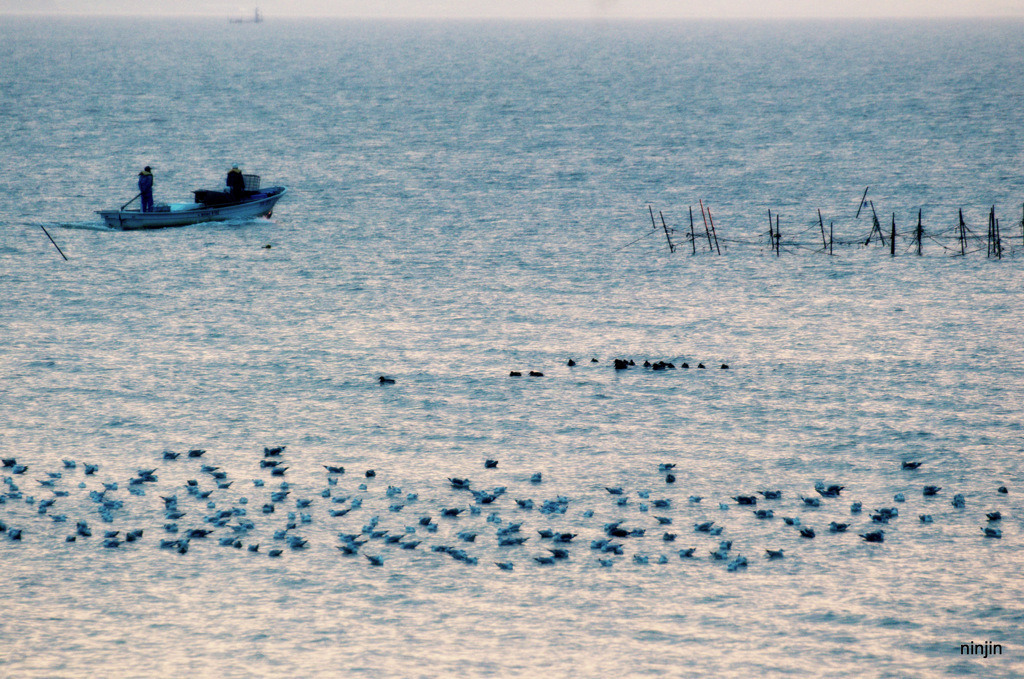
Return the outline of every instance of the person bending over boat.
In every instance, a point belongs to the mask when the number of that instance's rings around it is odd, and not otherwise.
[[[139,173],[138,183],[141,199],[141,208],[142,212],[152,212],[154,207],[153,192],[154,178],[150,166],[146,166],[143,171]]]
[[[226,184],[233,198],[240,200],[244,197],[245,186],[243,174],[237,165],[234,165],[228,173],[226,179]]]

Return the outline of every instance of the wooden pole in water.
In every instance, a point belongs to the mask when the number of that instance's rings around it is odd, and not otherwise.
[[[780,256],[781,236],[780,231],[779,216],[780,215],[776,214],[775,235],[775,251],[778,258]]]
[[[959,211],[959,239],[961,247],[961,256],[965,256],[965,246],[966,242],[965,229],[965,224],[961,208]]]
[[[821,234],[823,241],[823,250],[827,248],[827,245],[825,239],[825,234],[823,225],[823,221],[820,209],[818,209],[819,225],[821,230]]]
[[[708,207],[707,212],[712,234],[714,238],[714,242],[717,254],[721,255],[719,244],[717,238],[717,233],[714,225],[713,218],[710,211],[710,207]]]
[[[891,257],[895,257],[896,239],[896,233],[895,212],[892,215],[891,237],[890,240],[890,253]]]
[[[674,253],[674,246],[670,238],[669,231],[665,220],[662,212],[659,210],[659,216],[662,222],[666,238],[670,249],[670,253]]]
[[[865,244],[866,245],[870,244],[872,238],[876,230],[879,235],[883,248],[885,245],[885,239],[872,201],[868,201],[872,210],[872,224],[873,222],[872,230]]]
[[[711,237],[710,231],[708,227],[707,219],[702,201],[702,199],[699,199],[699,203],[701,210],[704,223],[709,246],[709,251],[713,247]]]
[[[69,261],[66,256],[43,225],[40,225],[40,227],[57,250],[61,255],[65,261]]]
[[[772,214],[770,209],[768,209],[769,233],[769,242],[771,250],[774,251],[775,238],[774,237],[774,228],[773,223]],[[1024,220],[1022,220],[1022,224],[1024,224]],[[1024,227],[1021,228],[1024,229]]]
[[[833,253],[833,245],[834,223],[830,221],[829,242],[829,254],[832,255]]]
[[[652,222],[652,227],[655,231],[656,229],[656,224],[655,219],[653,214],[653,210],[650,204],[649,205],[649,211]]]
[[[917,255],[920,256],[922,255],[922,245],[923,235],[922,216],[922,212],[919,208],[919,215],[917,227],[915,234],[915,238],[917,245]]]
[[[690,230],[692,249],[692,254],[695,255],[696,253],[695,237],[694,232],[694,223],[692,209],[692,204],[689,208],[690,226]]]
[[[868,192],[869,187],[866,187],[863,194],[858,206],[858,210],[855,218],[859,219],[859,216]]]
[[[990,211],[988,220],[987,241],[987,258],[991,258],[994,254],[994,205]]]

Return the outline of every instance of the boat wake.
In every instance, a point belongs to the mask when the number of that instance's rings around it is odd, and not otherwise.
[[[91,222],[41,222],[28,224],[28,226],[36,227],[41,226],[47,228],[73,229],[82,230],[89,230],[109,232],[117,231],[119,230],[110,228],[104,223],[97,221]]]

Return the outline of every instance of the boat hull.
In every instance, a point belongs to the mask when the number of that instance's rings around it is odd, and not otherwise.
[[[268,216],[277,202],[287,192],[283,186],[267,191],[267,195],[237,203],[217,206],[199,205],[187,209],[149,212],[143,212],[136,210],[119,210],[97,211],[110,228],[122,230],[137,230],[184,226],[207,222],[254,218]]]

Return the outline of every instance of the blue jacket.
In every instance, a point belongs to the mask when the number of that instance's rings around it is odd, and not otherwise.
[[[139,173],[138,186],[141,193],[152,192],[154,182],[154,178],[151,172],[146,172],[144,171]]]

